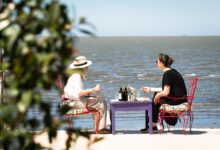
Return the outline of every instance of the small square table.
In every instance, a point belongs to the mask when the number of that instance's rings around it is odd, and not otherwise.
[[[115,128],[115,112],[118,111],[148,111],[149,123],[149,133],[152,134],[152,102],[150,101],[118,101],[116,102],[111,102],[110,107],[111,113],[112,129],[112,134],[115,134],[116,133]]]

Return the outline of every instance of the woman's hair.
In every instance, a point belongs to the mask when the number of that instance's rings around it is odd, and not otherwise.
[[[74,74],[72,73],[84,74],[84,68],[77,68],[75,69],[71,69],[71,73]]]
[[[159,61],[163,63],[165,67],[169,67],[173,64],[174,60],[173,58],[168,55],[162,53],[158,55],[158,59],[161,60]]]
[[[68,75],[77,74],[78,74],[82,75],[82,79],[85,79],[84,75],[85,71],[84,68],[78,68],[74,69],[68,69],[67,72]]]

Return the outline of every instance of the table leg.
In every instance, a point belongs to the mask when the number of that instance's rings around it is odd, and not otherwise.
[[[112,125],[111,123],[112,130],[112,134],[115,134],[115,110],[113,106],[111,109],[111,117]]]
[[[145,128],[149,128],[149,124],[148,126],[149,122],[148,111],[148,107],[146,111],[145,109]]]
[[[149,133],[152,134],[152,126],[153,128],[152,119],[152,104],[149,104],[148,110],[149,124]]]

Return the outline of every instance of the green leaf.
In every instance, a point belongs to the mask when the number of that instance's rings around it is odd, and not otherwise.
[[[1,104],[0,107],[0,124],[2,125],[4,122],[8,124],[12,123],[14,121],[13,118],[15,117],[13,117],[16,111],[17,110],[15,105],[6,104],[4,105]]]
[[[56,1],[55,1],[50,5],[49,12],[48,10],[49,17],[50,25],[55,26],[57,25],[57,21],[59,21],[60,17],[60,6],[58,2]]]
[[[14,46],[15,43],[17,39],[19,34],[20,34],[20,29],[18,28],[16,28],[12,26],[11,26],[7,28],[5,32],[9,39],[8,40],[6,44],[7,49],[11,51],[13,46]]]
[[[17,106],[19,111],[23,113],[24,112],[26,111],[30,104],[32,99],[31,100],[32,96],[32,92],[29,90],[25,91],[22,93],[21,101],[19,102],[18,102]]]

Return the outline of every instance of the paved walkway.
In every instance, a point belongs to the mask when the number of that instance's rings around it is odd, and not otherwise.
[[[76,144],[72,145],[71,149],[78,150],[135,150],[157,150],[161,149],[166,150],[207,150],[211,149],[212,150],[216,150],[220,149],[220,141],[219,143],[220,135],[220,129],[210,129],[194,129],[192,134],[188,133],[185,135],[183,135],[181,130],[171,130],[171,132],[166,132],[162,134],[151,134],[153,135],[146,134],[142,134],[137,131],[118,131],[116,135],[109,134],[107,135],[99,135],[93,134],[91,138],[98,137],[103,137],[103,140],[91,145],[90,149],[87,147],[88,143],[88,140],[82,137],[77,140]],[[58,131],[58,137],[54,140],[52,144],[49,144],[46,134],[36,137],[36,141],[44,144],[44,146],[52,148],[54,150],[61,150],[65,148],[65,143],[64,141],[67,137],[64,131]]]

